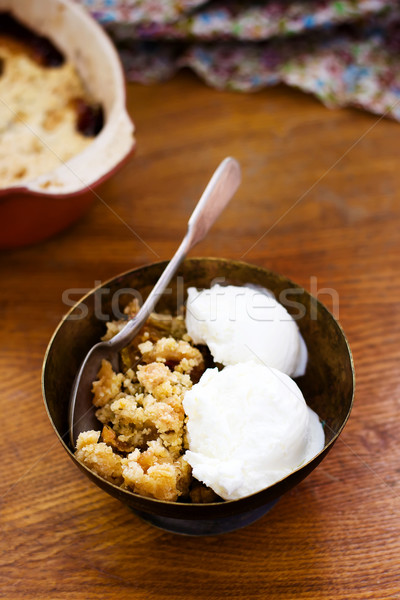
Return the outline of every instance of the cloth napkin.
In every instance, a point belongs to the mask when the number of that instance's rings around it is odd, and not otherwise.
[[[179,68],[189,67],[214,88],[250,92],[282,82],[314,94],[327,106],[333,107],[350,105],[400,120],[400,0],[307,0],[216,0],[206,2],[202,0],[79,0],[108,31],[116,44],[129,80],[149,84],[171,78]]]

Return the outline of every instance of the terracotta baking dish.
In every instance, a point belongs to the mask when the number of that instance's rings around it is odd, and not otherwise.
[[[96,101],[101,103],[104,113],[104,127],[86,149],[56,169],[29,181],[20,187],[0,188],[0,248],[13,248],[42,240],[63,229],[78,219],[89,207],[96,198],[95,188],[114,173],[132,152],[135,146],[134,127],[125,107],[125,82],[119,57],[112,43],[102,29],[83,8],[71,1],[65,0],[0,0],[0,12],[7,12],[33,31],[50,39],[66,58],[73,62],[86,88]]]

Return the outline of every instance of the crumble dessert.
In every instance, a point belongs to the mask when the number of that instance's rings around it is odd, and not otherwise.
[[[37,35],[25,27],[7,13],[0,13],[0,184],[2,188],[20,185],[29,180],[55,169],[85,149],[102,127],[102,109],[93,102],[84,88],[73,64],[65,59],[49,40]]]
[[[254,287],[237,288],[216,286],[200,293],[189,287],[186,308],[186,318],[152,314],[138,336],[121,353],[121,372],[114,372],[110,363],[104,360],[92,389],[97,418],[104,425],[101,432],[90,431],[79,434],[75,456],[91,469],[110,482],[145,496],[170,501],[208,502],[239,499],[272,485],[309,461],[323,449],[325,440],[323,427],[317,414],[307,405],[300,389],[289,375],[273,367],[264,351],[271,343],[263,327],[260,341],[253,327],[243,327],[243,322],[249,321],[248,304],[234,302],[235,312],[232,319],[228,304],[238,296],[245,298],[247,292],[254,293]],[[260,352],[264,360],[249,359],[243,351],[243,359],[228,365],[233,350],[238,351],[250,338],[261,343]],[[298,337],[283,332],[286,354],[298,355]],[[104,340],[110,339],[124,327],[126,320],[108,322]],[[226,293],[223,304],[203,303],[207,291],[219,298]],[[212,338],[222,331],[224,351],[216,353]],[[128,317],[134,317],[139,307],[133,301],[125,310]],[[203,301],[199,314],[192,308],[197,298]],[[266,325],[271,326],[271,316],[268,310],[264,316]],[[195,346],[193,337],[200,344],[207,340],[208,346]],[[219,368],[212,359],[220,361]],[[277,349],[271,360],[276,360]],[[271,338],[277,337],[273,329]]]
[[[153,313],[138,336],[121,353],[121,372],[114,372],[110,363],[104,359],[97,379],[93,384],[93,402],[97,409],[96,416],[103,425],[102,432],[89,431],[80,434],[77,441],[76,457],[91,469],[107,480],[144,496],[175,502],[179,498],[201,502],[215,499],[213,492],[192,481],[191,468],[183,456],[187,446],[185,428],[185,415],[182,403],[185,394],[199,378],[205,368],[205,361],[202,352],[192,344],[187,334],[183,317],[175,317]],[[123,320],[109,322],[103,340],[111,339],[127,322]],[[133,301],[124,309],[128,317],[133,317],[139,308],[137,302]]]

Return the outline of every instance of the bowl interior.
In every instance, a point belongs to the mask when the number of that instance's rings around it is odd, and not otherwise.
[[[76,372],[89,348],[100,339],[105,330],[105,322],[111,318],[116,318],[133,296],[145,299],[165,267],[166,263],[157,263],[125,273],[102,285],[80,301],[61,322],[49,345],[43,369],[43,392],[48,414],[58,436],[72,459],[97,485],[135,510],[147,514],[161,515],[178,519],[213,519],[232,516],[257,509],[272,502],[300,481],[315,468],[332,446],[343,428],[351,411],[354,387],[353,363],[347,342],[341,328],[327,309],[304,290],[284,277],[262,268],[241,262],[219,259],[188,259],[183,263],[177,276],[159,302],[156,310],[168,310],[175,313],[185,303],[185,292],[188,287],[206,288],[216,281],[238,285],[249,283],[269,288],[296,319],[308,348],[309,359],[305,375],[296,380],[309,406],[315,410],[325,424],[325,448],[311,461],[281,481],[260,492],[239,500],[208,504],[173,503],[144,498],[108,483],[77,462],[68,443],[68,409],[70,392]]]

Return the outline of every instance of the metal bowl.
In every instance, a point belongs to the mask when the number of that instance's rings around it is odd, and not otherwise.
[[[308,404],[318,414],[325,425],[325,445],[323,450],[309,462],[288,476],[262,491],[237,500],[206,504],[192,504],[180,502],[167,502],[143,497],[107,482],[76,460],[68,440],[68,407],[71,387],[78,368],[88,350],[104,333],[106,320],[113,317],[138,292],[145,299],[167,264],[164,262],[145,266],[118,276],[92,291],[74,306],[58,326],[48,347],[44,361],[42,382],[44,399],[48,415],[57,435],[71,459],[95,484],[127,505],[141,517],[154,525],[173,532],[194,535],[212,535],[237,529],[254,521],[266,513],[281,496],[300,482],[321,462],[336,441],[348,419],[352,406],[354,390],[354,369],[350,350],[342,329],[327,309],[306,291],[286,278],[265,269],[241,262],[214,258],[186,259],[169,291],[160,299],[157,309],[168,309],[173,313],[184,303],[186,287],[208,288],[215,279],[236,285],[253,284],[270,289],[281,302],[284,297],[287,310],[295,317],[308,348],[309,359],[305,375],[296,380]]]

